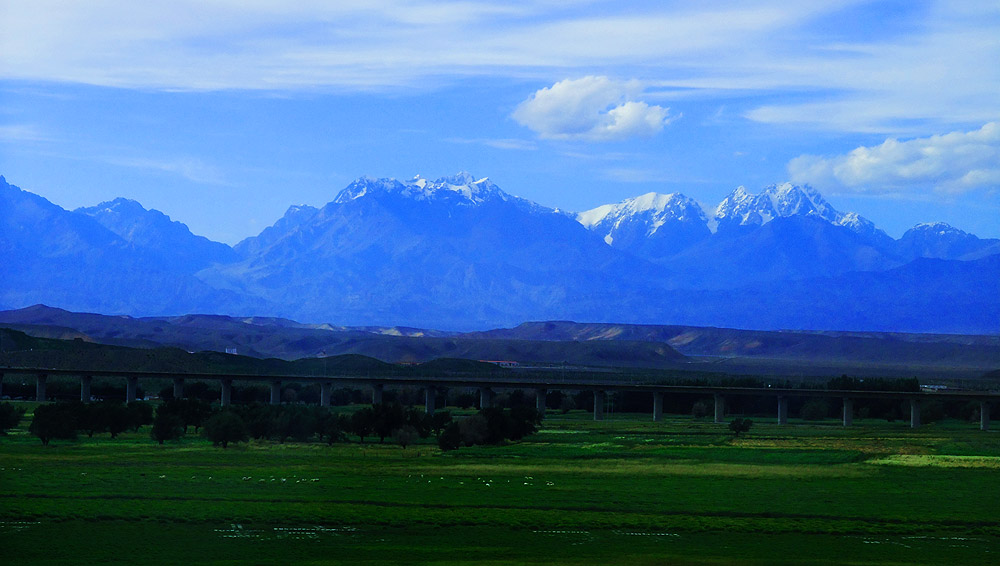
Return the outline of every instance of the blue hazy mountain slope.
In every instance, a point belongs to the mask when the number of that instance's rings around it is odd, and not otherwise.
[[[773,282],[713,291],[674,291],[674,300],[660,312],[663,319],[676,324],[725,326],[736,328],[780,329],[833,329],[859,331],[988,334],[1000,334],[1000,254],[970,261],[945,260],[922,258],[890,270],[879,272],[850,272],[835,277]]]
[[[119,198],[92,207],[80,208],[74,211],[92,217],[100,224],[126,241],[133,250],[148,256],[148,261],[161,268],[184,273],[193,273],[214,263],[234,261],[237,257],[233,249],[224,244],[211,241],[204,237],[192,234],[186,225],[172,220],[160,211],[146,209],[137,201]]]
[[[955,259],[971,259],[985,255],[1000,253],[1000,240],[994,239],[981,239],[974,235],[944,223],[939,222],[920,224],[909,230],[901,237],[897,244],[898,252],[901,256],[909,259],[922,258]]]
[[[188,273],[178,273],[171,267],[150,259],[157,256],[131,244],[88,215],[67,211],[43,198],[9,184],[0,176],[0,245],[4,264],[0,286],[0,303],[21,306],[44,302],[75,310],[86,310],[110,313],[130,313],[141,312],[149,314],[223,310],[236,306],[244,307],[258,301],[249,301],[209,287]]]
[[[301,225],[315,215],[319,211],[315,207],[304,205],[294,205],[289,207],[283,216],[271,226],[264,229],[259,235],[250,237],[239,242],[234,249],[240,257],[245,258],[256,255],[279,240],[287,237]]]
[[[660,275],[652,265],[619,254],[567,216],[507,194],[488,181],[464,174],[431,182],[421,178],[405,181],[363,178],[355,181],[315,214],[245,261],[204,271],[199,276],[214,286],[234,289],[290,306],[290,317],[331,320],[346,324],[369,324],[374,321],[414,325],[432,318],[448,327],[471,328],[494,322],[516,323],[530,312],[545,316],[596,314],[597,304],[606,309],[608,317],[627,314],[614,312],[616,296],[639,293]]]
[[[776,218],[760,226],[746,226],[719,231],[716,235],[684,250],[671,258],[670,263],[678,273],[674,282],[674,287],[715,289],[755,283],[796,280],[824,276],[832,276],[853,271],[876,271],[898,266],[901,262],[867,242],[864,237],[843,226],[833,224],[817,216],[803,215]]]

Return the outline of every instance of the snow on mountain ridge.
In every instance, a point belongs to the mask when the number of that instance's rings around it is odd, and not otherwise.
[[[968,233],[945,222],[929,222],[925,223],[920,223],[911,228],[910,231],[931,232],[936,231],[937,234],[942,236],[947,234],[968,235]]]
[[[673,220],[684,222],[693,220],[707,222],[707,218],[701,207],[695,200],[678,193],[666,194],[652,192],[624,200],[619,203],[604,205],[576,214],[576,220],[589,229],[606,228],[613,230],[619,228],[623,222],[634,219],[641,215],[646,215],[649,228],[648,235],[653,235],[666,221]],[[609,227],[604,225],[609,222],[613,225]]]
[[[338,194],[333,202],[343,204],[373,193],[395,194],[417,200],[433,200],[439,198],[451,198],[457,195],[461,197],[459,204],[476,205],[495,199],[506,201],[516,198],[504,192],[486,177],[477,179],[467,172],[461,172],[453,176],[440,178],[434,181],[430,181],[418,175],[409,180],[401,182],[393,178],[382,178],[362,177],[356,180]]]
[[[802,215],[815,215],[837,225],[841,221],[843,214],[834,209],[818,192],[809,185],[799,186],[787,182],[779,185],[770,185],[756,195],[751,194],[742,186],[738,187],[716,207],[715,218],[718,224],[763,225],[775,218]]]

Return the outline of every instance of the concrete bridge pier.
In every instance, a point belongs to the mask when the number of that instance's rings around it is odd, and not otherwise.
[[[221,387],[221,394],[220,405],[224,407],[231,405],[232,387],[232,379],[220,379]]]
[[[663,410],[663,392],[653,392],[653,422],[659,422],[662,420]]]
[[[540,416],[544,419],[546,412],[547,393],[547,389],[543,388],[538,388],[540,389],[536,389],[536,409]]]
[[[38,374],[36,377],[36,402],[42,402],[46,401],[46,390],[47,374]]]
[[[80,400],[85,403],[89,403],[91,400],[91,388],[92,376],[88,375],[84,375],[80,377],[81,381]]]
[[[480,397],[480,409],[484,409],[489,408],[493,406],[494,398],[494,392],[491,388],[487,387],[482,387],[479,389]]]
[[[176,377],[173,380],[173,393],[174,399],[184,399],[184,378]]]
[[[917,428],[921,426],[920,411],[920,407],[919,400],[915,399],[910,399],[910,405],[911,419],[910,417],[911,425],[910,423],[911,428]]]
[[[593,415],[595,421],[602,421],[604,417],[604,410],[606,399],[606,395],[605,391],[594,391],[594,400]]]
[[[716,393],[714,396],[714,423],[723,423],[725,418],[725,398],[720,394]]]
[[[282,382],[279,380],[272,380],[270,388],[270,405],[277,405],[281,403],[281,388]]]
[[[845,397],[843,400],[843,408],[842,412],[843,426],[846,427],[852,426],[853,422],[853,400]]]
[[[778,404],[777,417],[778,425],[786,425],[787,423],[788,401],[786,397],[780,396],[779,395],[778,399]]]
[[[138,384],[138,377],[134,376],[128,376],[126,379],[126,403],[132,403],[136,401],[137,392]]]
[[[989,401],[980,401],[980,429],[983,431],[988,431],[990,426],[990,413],[991,407]]]
[[[328,407],[331,402],[332,382],[323,382],[320,386],[320,406],[324,407]]]
[[[425,390],[425,413],[429,415],[433,415],[435,411],[436,398],[437,392],[436,388],[432,386],[426,386],[424,392]]]
[[[372,404],[375,405],[382,404],[383,400],[383,391],[384,387],[382,383],[378,383],[373,385],[372,390]]]

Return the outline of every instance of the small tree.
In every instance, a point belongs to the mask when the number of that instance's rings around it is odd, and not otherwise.
[[[373,406],[374,418],[374,432],[379,438],[380,443],[384,442],[385,437],[392,435],[394,431],[402,426],[406,423],[406,414],[401,404],[394,402],[390,403],[377,404]]]
[[[694,418],[699,419],[706,417],[709,413],[709,407],[707,403],[703,401],[698,401],[693,404],[692,408],[691,413]]]
[[[18,426],[25,412],[24,407],[17,407],[11,403],[0,403],[0,435],[6,435],[7,431]]]
[[[351,417],[351,431],[360,437],[363,444],[365,437],[370,435],[374,432],[375,426],[375,412],[369,406],[355,412]]]
[[[434,433],[436,437],[440,437],[441,432],[450,424],[452,423],[452,416],[450,412],[446,411],[439,411],[431,415],[425,415],[425,421],[427,421],[426,428],[430,431]]]
[[[39,438],[44,445],[48,445],[51,439],[76,439],[76,425],[75,412],[72,407],[64,404],[57,403],[49,405],[41,405],[35,408],[33,419],[29,427],[29,432]]]
[[[829,415],[830,409],[829,404],[824,399],[812,399],[803,404],[799,412],[799,416],[804,420],[815,421],[823,420]]]
[[[132,422],[130,416],[129,412],[125,405],[119,402],[105,401],[93,407],[98,413],[100,419],[103,424],[103,429],[110,433],[111,438],[117,438],[118,434],[127,430]]]
[[[243,420],[234,411],[224,410],[214,415],[205,421],[203,425],[203,435],[207,438],[212,441],[214,445],[221,445],[225,450],[230,442],[242,442],[248,439],[247,429]]]
[[[415,441],[419,435],[417,430],[412,425],[404,425],[394,431],[393,436],[394,440],[404,449]]]
[[[743,418],[735,418],[729,424],[729,430],[732,431],[735,437],[739,437],[740,433],[750,432],[753,422],[752,420]]]
[[[174,440],[180,438],[184,433],[184,428],[182,419],[177,415],[168,411],[157,411],[155,418],[153,420],[150,436],[161,445],[167,440]]]
[[[446,425],[438,437],[438,445],[442,451],[447,451],[454,450],[460,447],[462,442],[462,436],[458,422],[454,421]]]
[[[333,443],[345,440],[345,431],[349,430],[351,424],[349,419],[342,415],[331,414],[323,423],[322,436],[324,436],[328,445],[332,445]]]
[[[133,432],[137,432],[142,425],[152,424],[154,416],[154,408],[148,403],[135,401],[126,405],[126,409],[128,414],[128,426]]]
[[[181,416],[184,422],[185,430],[189,426],[194,426],[196,434],[206,420],[212,416],[212,409],[210,403],[202,399],[190,398],[183,401],[181,405]]]

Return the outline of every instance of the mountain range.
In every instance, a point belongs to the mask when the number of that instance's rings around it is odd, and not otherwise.
[[[0,249],[5,265],[0,283],[0,308],[12,309],[42,303],[72,310],[148,316],[202,313],[289,318],[336,325],[403,326],[468,330],[514,325],[527,320],[566,320],[735,327],[989,334],[1000,333],[1000,240],[982,239],[945,224],[920,224],[895,240],[862,216],[837,211],[809,186],[773,185],[755,195],[740,186],[712,210],[681,194],[649,194],[575,214],[551,209],[506,193],[489,180],[464,173],[436,180],[358,178],[323,207],[293,206],[270,227],[232,247],[192,234],[185,225],[124,198],[69,212],[0,178]]]

